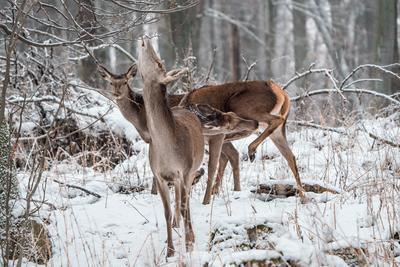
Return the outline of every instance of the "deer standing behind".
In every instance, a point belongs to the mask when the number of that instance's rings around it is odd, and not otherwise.
[[[112,94],[115,98],[116,103],[120,111],[125,118],[135,126],[140,136],[146,143],[150,142],[149,132],[147,127],[146,112],[142,95],[134,92],[129,85],[129,80],[133,79],[136,75],[137,69],[136,65],[131,66],[126,73],[119,75],[114,74],[108,70],[103,66],[99,65],[98,70],[102,77],[109,82],[112,88]],[[236,131],[252,130],[258,127],[253,121],[245,120],[232,113],[224,113],[217,110],[202,106],[195,110],[200,112],[199,116],[203,117],[203,130],[211,134],[218,130],[206,128],[220,128],[218,132],[230,133]],[[225,142],[222,147],[222,151],[219,163],[217,181],[215,189],[218,188],[228,161],[229,161],[232,167],[234,186],[234,191],[240,191],[240,181],[239,158],[239,154],[231,142]],[[168,106],[173,107],[178,106],[185,94],[167,95]],[[157,193],[155,177],[152,188],[153,195]],[[200,178],[202,171],[196,172],[196,181]],[[212,119],[209,117],[215,117]]]
[[[295,158],[287,142],[285,128],[290,108],[290,100],[286,92],[278,85],[270,80],[268,81],[254,81],[227,83],[226,84],[205,86],[196,90],[189,92],[181,102],[181,106],[189,106],[193,104],[197,104],[206,103],[216,109],[226,112],[233,112],[241,118],[258,121],[261,127],[266,129],[248,146],[248,151],[249,159],[253,162],[255,158],[256,149],[266,138],[270,136],[273,142],[280,152],[285,158],[295,178],[301,199],[305,202],[304,190],[302,186]],[[252,131],[243,131],[245,132],[225,135],[218,134],[210,138],[214,145],[214,153],[210,152],[210,157],[209,164],[214,165],[210,162],[218,162],[221,148],[223,140],[228,141],[239,139],[249,135]],[[202,204],[208,204],[210,201],[215,174],[209,170],[206,193]]]

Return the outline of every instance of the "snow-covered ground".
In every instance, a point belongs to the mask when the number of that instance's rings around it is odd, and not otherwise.
[[[296,129],[289,127],[288,140],[298,161],[299,172],[303,180],[330,186],[338,189],[341,193],[308,193],[309,203],[301,204],[297,196],[268,201],[250,192],[259,184],[284,179],[294,184],[294,178],[285,161],[270,140],[259,147],[255,163],[244,160],[240,163],[242,192],[232,192],[233,182],[230,166],[226,171],[220,194],[214,197],[211,204],[204,206],[201,202],[205,189],[206,175],[192,188],[191,211],[196,240],[193,253],[185,253],[183,229],[174,229],[175,257],[166,259],[166,228],[162,204],[159,196],[150,194],[152,176],[147,157],[147,145],[142,141],[135,141],[134,145],[139,154],[131,157],[111,171],[102,173],[80,166],[72,160],[52,164],[52,168],[44,173],[42,190],[38,190],[34,199],[44,199],[55,206],[55,211],[45,204],[39,213],[39,217],[50,222],[48,226],[53,244],[53,257],[47,266],[175,266],[185,262],[189,266],[220,266],[254,260],[275,259],[299,266],[347,266],[344,260],[332,254],[334,250],[349,248],[359,252],[358,259],[363,264],[377,266],[391,266],[400,264],[400,243],[393,241],[393,234],[400,229],[400,149],[379,143],[364,133],[364,129],[388,140],[400,141],[400,115],[396,114],[388,118],[364,120],[348,128],[341,128],[348,135],[307,128]],[[123,119],[114,111],[104,119],[115,132],[125,133],[128,139],[136,140],[135,132],[130,125],[114,123]],[[69,184],[78,185],[101,195],[100,200],[77,189],[67,188],[53,181],[55,179]],[[119,186],[144,185],[147,189],[140,192],[128,194],[117,193]],[[255,135],[233,143],[245,159],[248,144],[255,139]],[[22,191],[26,190],[29,173],[19,173]],[[259,230],[251,239],[251,232],[253,228]],[[203,162],[206,171],[207,156]],[[32,263],[24,263],[28,266],[37,266]]]

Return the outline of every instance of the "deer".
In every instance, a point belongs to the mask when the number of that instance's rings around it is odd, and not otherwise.
[[[113,73],[102,65],[98,65],[98,72],[111,86],[111,92],[120,111],[124,118],[134,125],[134,126],[145,143],[150,143],[150,138],[147,126],[146,115],[146,111],[142,95],[133,91],[128,82],[135,77],[137,73],[137,67],[135,63],[129,68],[127,72],[118,75]],[[224,113],[210,107],[202,105],[195,108],[198,116],[207,117],[202,122],[203,132],[214,133],[218,127],[221,132],[230,133],[229,129],[233,129],[240,131],[252,129],[257,127],[257,125],[251,125],[255,122],[242,119],[233,113]],[[219,183],[222,179],[227,162],[231,163],[234,183],[234,191],[240,191],[240,181],[239,158],[239,154],[231,142],[227,142],[223,144],[218,170],[217,182],[215,186],[215,190],[219,187]],[[170,107],[178,106],[185,94],[179,94],[177,95],[167,95],[167,102]],[[198,181],[204,172],[201,168],[196,174],[194,184]],[[157,194],[156,180],[154,177],[151,193]],[[218,119],[210,119],[211,114]]]
[[[202,162],[204,151],[204,145],[203,128],[201,120],[206,120],[206,130],[215,130],[218,135],[224,134],[215,122],[221,114],[212,114],[198,117],[195,113],[205,111],[202,109],[213,109],[203,103],[185,106],[193,111],[180,106],[169,108],[167,99],[166,86],[180,78],[188,69],[180,69],[172,70],[167,73],[164,64],[154,50],[148,38],[142,38],[138,43],[138,69],[143,81],[143,98],[146,114],[147,126],[150,138],[149,147],[149,160],[152,171],[156,178],[158,187],[164,208],[164,212],[167,226],[167,257],[174,256],[174,248],[172,240],[172,217],[170,204],[168,183],[173,182],[175,190],[175,219],[179,223],[179,212],[181,213],[184,223],[186,251],[192,251],[195,240],[191,219],[189,198],[195,172]],[[250,121],[254,128],[258,127],[258,122]]]
[[[286,136],[286,124],[290,108],[290,99],[287,93],[278,84],[271,80],[265,81],[247,81],[205,86],[190,92],[182,99],[180,105],[185,107],[194,104],[206,103],[216,109],[226,112],[233,112],[242,118],[257,121],[261,128],[265,129],[248,147],[248,157],[252,163],[255,159],[256,148],[268,137],[271,137],[274,144],[286,160],[295,178],[300,197],[302,202],[307,202],[299,174],[295,157],[290,148]],[[210,150],[210,161],[219,162],[220,153],[223,142],[235,140],[249,136],[253,132],[249,131],[244,131],[225,135],[220,134],[210,137],[214,150],[212,154]],[[202,204],[209,204],[215,181],[215,173],[209,170],[206,191]],[[214,186],[218,187],[218,183]]]

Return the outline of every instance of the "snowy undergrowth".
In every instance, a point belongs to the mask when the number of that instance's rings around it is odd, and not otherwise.
[[[334,251],[348,248],[361,249],[361,262],[377,266],[400,264],[400,249],[393,237],[400,228],[399,222],[400,194],[400,149],[378,143],[365,133],[364,129],[388,140],[400,140],[399,114],[388,118],[363,121],[343,130],[347,135],[304,128],[298,130],[288,129],[288,140],[298,161],[301,179],[331,186],[340,190],[340,194],[322,194],[308,193],[309,203],[301,204],[296,196],[267,202],[249,191],[259,184],[288,179],[293,184],[294,179],[285,161],[269,139],[259,148],[255,162],[240,161],[242,192],[232,192],[233,182],[230,166],[226,170],[220,194],[214,197],[211,204],[206,206],[201,204],[206,182],[205,177],[192,189],[191,210],[196,241],[193,253],[185,253],[183,229],[176,229],[173,236],[177,255],[166,262],[166,229],[161,197],[149,194],[152,176],[147,157],[147,145],[142,141],[135,141],[134,146],[138,153],[117,166],[111,171],[103,173],[81,167],[72,160],[53,164],[44,174],[45,183],[34,198],[43,199],[55,206],[55,210],[46,203],[37,216],[50,222],[48,226],[53,244],[54,255],[48,266],[173,266],[185,262],[189,266],[202,266],[207,263],[211,266],[233,265],[244,261],[272,259],[301,266],[347,266],[351,261],[335,255]],[[267,225],[271,231],[259,237],[261,244],[265,241],[268,247],[255,245],[246,239],[246,230],[258,225]],[[114,132],[124,133],[132,140],[136,140],[128,126],[115,123],[118,119],[107,119]],[[127,195],[118,193],[118,187],[126,184],[146,187],[144,191]],[[103,196],[99,199],[77,189],[67,188],[53,181],[54,179],[70,184],[81,186]],[[255,135],[233,143],[245,159],[248,144],[255,139]],[[22,192],[26,187],[29,174],[21,173],[17,176],[22,182]],[[211,242],[216,233],[222,242]],[[206,167],[207,156],[202,164]],[[29,267],[35,264],[26,263]]]

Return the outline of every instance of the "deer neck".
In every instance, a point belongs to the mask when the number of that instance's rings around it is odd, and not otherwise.
[[[150,141],[150,137],[146,121],[146,113],[144,104],[142,96],[132,91],[128,85],[126,85],[121,96],[118,97],[116,101],[119,108],[122,114],[128,121],[134,125],[142,139],[147,143],[151,142]]]
[[[175,121],[173,117],[172,113],[168,105],[166,94],[166,86],[155,82],[148,82],[144,87],[143,94],[144,102],[146,109],[147,126],[153,143],[169,144],[169,142],[173,142],[175,131]]]

